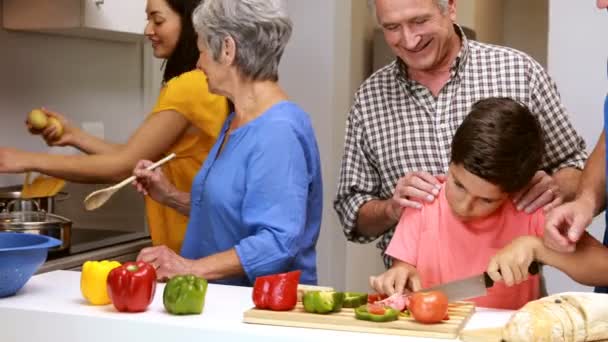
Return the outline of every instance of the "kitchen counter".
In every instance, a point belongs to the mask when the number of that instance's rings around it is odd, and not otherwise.
[[[243,312],[252,307],[251,288],[209,284],[203,314],[188,316],[173,316],[166,313],[163,308],[162,299],[164,284],[158,284],[154,301],[145,313],[118,313],[112,305],[102,306],[88,306],[79,292],[80,273],[73,271],[55,271],[34,276],[16,296],[0,299],[0,341],[34,341],[38,340],[67,342],[74,341],[159,341],[275,341],[347,341],[351,342],[375,340],[379,338],[383,341],[415,341],[426,342],[446,340],[323,330],[269,326],[242,323]],[[467,325],[467,328],[502,326],[510,317],[511,311],[484,309],[478,309]]]
[[[79,270],[84,262],[88,260],[114,260],[122,262],[135,260],[139,252],[144,248],[152,245],[151,238],[142,238],[132,241],[122,242],[109,246],[72,254],[55,258],[49,258],[37,271],[38,274],[57,270]],[[137,236],[141,235],[141,233],[134,233],[129,235]]]

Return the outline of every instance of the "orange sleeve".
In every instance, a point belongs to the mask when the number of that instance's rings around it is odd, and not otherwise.
[[[545,220],[545,215],[544,210],[540,209],[538,209],[533,215],[532,219],[531,221],[532,225],[531,229],[534,235],[541,238],[544,236]]]
[[[418,256],[418,247],[420,235],[420,232],[423,226],[423,221],[424,209],[405,208],[402,214],[399,222],[396,227],[395,232],[385,253],[394,258],[414,266],[417,266]]]

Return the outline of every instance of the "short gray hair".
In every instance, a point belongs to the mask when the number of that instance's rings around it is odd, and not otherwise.
[[[292,23],[288,15],[285,0],[203,0],[193,13],[193,23],[198,35],[205,40],[214,60],[219,60],[225,37],[231,37],[235,42],[236,46],[235,65],[244,77],[254,80],[278,80],[278,66],[286,45],[291,35],[292,29]]]
[[[448,8],[449,0],[434,0],[436,4],[437,4],[441,11],[441,12],[445,14]],[[375,8],[376,0],[368,0],[368,5],[374,15],[374,18],[376,15],[376,10]]]

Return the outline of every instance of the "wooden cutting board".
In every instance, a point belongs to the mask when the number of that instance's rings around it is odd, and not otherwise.
[[[247,310],[244,314],[244,323],[298,327],[371,333],[452,339],[456,338],[475,310],[474,304],[470,302],[455,302],[450,304],[448,309],[450,320],[435,324],[422,324],[409,317],[401,317],[396,321],[379,323],[355,319],[354,309],[343,309],[339,312],[325,315],[305,312],[300,302],[292,311],[276,311],[253,309]]]

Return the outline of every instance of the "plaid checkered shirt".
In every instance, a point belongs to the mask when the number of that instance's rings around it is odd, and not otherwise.
[[[537,114],[544,132],[546,152],[541,168],[552,173],[564,167],[582,168],[587,157],[584,140],[575,131],[562,104],[555,84],[540,64],[524,53],[509,48],[468,41],[461,32],[462,47],[450,71],[450,78],[436,98],[426,87],[407,77],[406,65],[398,59],[377,71],[364,82],[357,92],[347,120],[344,151],[337,193],[334,206],[343,226],[344,233],[348,240],[360,243],[370,243],[380,236],[370,237],[359,235],[356,230],[356,222],[359,209],[368,201],[378,199],[383,200],[391,198],[398,179],[412,171],[424,171],[434,174],[446,173],[449,164],[451,140],[456,130],[475,102],[488,97],[510,97],[527,105],[532,112]],[[377,247],[381,249],[385,265],[389,268],[392,261],[384,252],[393,235],[394,227],[382,235]]]

